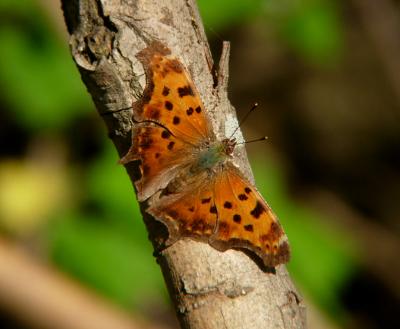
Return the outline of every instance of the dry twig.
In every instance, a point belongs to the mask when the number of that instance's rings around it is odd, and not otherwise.
[[[135,55],[154,39],[167,45],[189,70],[213,122],[216,134],[220,136],[224,133],[224,123],[236,117],[226,93],[228,71],[229,45],[225,44],[217,75],[213,76],[214,65],[197,8],[194,0],[151,1],[119,0],[82,0],[78,1],[63,1],[63,8],[69,33],[72,55],[80,71],[82,78],[109,130],[109,135],[115,144],[121,156],[126,153],[131,143],[131,120],[132,112],[129,108],[139,97],[144,87],[143,70]],[[292,283],[284,266],[278,266],[275,274],[263,272],[244,252],[232,250],[222,253],[203,243],[183,239],[162,252],[158,258],[181,324],[185,328],[305,328],[305,309]],[[144,216],[152,242],[156,243],[161,231],[158,225]],[[251,179],[251,174],[245,154],[242,150],[237,156],[243,170]],[[134,166],[128,168],[128,173],[132,178],[136,175]]]

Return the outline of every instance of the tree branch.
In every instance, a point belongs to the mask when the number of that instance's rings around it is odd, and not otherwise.
[[[83,80],[108,128],[109,134],[121,156],[125,154],[131,145],[131,104],[139,98],[144,87],[143,67],[134,56],[152,40],[157,40],[167,45],[188,69],[212,120],[216,135],[222,137],[237,124],[236,116],[227,96],[229,45],[225,42],[219,71],[215,74],[213,61],[196,5],[194,0],[151,1],[119,0],[83,0],[67,1],[63,0],[63,8],[70,37],[71,51]],[[230,250],[222,253],[205,244],[188,239],[182,239],[165,250],[157,256],[183,328],[305,328],[305,309],[292,283],[284,266],[278,266],[275,274],[263,272],[254,261],[240,251]],[[143,213],[152,241],[156,245],[160,236],[166,229]],[[237,148],[236,157],[244,173],[252,179],[244,148]],[[136,166],[130,165],[126,167],[132,180],[137,177]]]

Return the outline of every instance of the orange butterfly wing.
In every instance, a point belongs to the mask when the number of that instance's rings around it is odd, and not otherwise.
[[[289,247],[286,236],[275,215],[259,193],[242,175],[232,164],[227,163],[220,168],[217,173],[208,178],[206,172],[202,173],[203,177],[197,177],[192,180],[203,182],[200,186],[188,184],[187,188],[178,195],[162,197],[147,211],[165,223],[169,229],[170,237],[172,242],[182,237],[190,237],[208,242],[215,248],[223,251],[232,248],[243,248],[251,250],[261,258],[266,266],[272,267],[289,260]]]
[[[160,45],[156,44],[143,50],[137,56],[143,64],[146,72],[147,84],[143,99],[134,108],[134,117],[137,121],[150,120],[158,123],[168,128],[171,133],[178,138],[190,144],[197,145],[202,141],[212,137],[212,133],[208,124],[208,119],[198,93],[183,65],[177,59],[165,57],[169,54],[169,50]]]
[[[286,236],[276,216],[263,198],[253,185],[245,179],[238,169],[228,162],[217,178],[214,186],[215,192],[215,203],[217,207],[218,217],[218,222],[215,234],[211,237],[210,242],[215,248],[223,250],[231,248],[246,248],[257,254],[263,261],[266,266],[275,266],[281,263],[286,263],[289,259],[290,252]]]
[[[181,193],[163,197],[155,201],[147,211],[156,218],[162,221],[168,227],[169,237],[167,244],[171,244],[182,237],[190,237],[201,241],[208,242],[208,238],[213,234],[216,226],[217,218],[217,212],[214,200],[214,192],[210,185],[204,183],[208,179],[206,171],[196,176],[192,177],[191,181],[187,182],[186,187]]]
[[[142,160],[139,166],[141,178],[134,183],[137,189],[137,194],[139,201],[144,201],[157,191],[166,187],[169,182],[169,177],[174,177],[185,163],[189,162],[191,158],[190,153],[187,149],[187,145],[179,139],[175,137],[166,129],[157,125],[148,123],[144,124],[138,124],[133,131],[133,143],[129,151],[125,157],[120,160],[121,163],[127,163],[134,160]],[[184,162],[182,159],[186,159]]]
[[[158,43],[154,44],[140,52],[137,56],[145,68],[147,82],[142,99],[133,105],[134,119],[139,122],[133,132],[133,141],[130,149],[120,162],[125,163],[135,160],[141,160],[140,169],[142,177],[135,184],[137,188],[139,201],[143,201],[153,195],[156,191],[166,187],[171,179],[176,176],[180,169],[193,160],[192,148],[201,144],[213,138],[203,106],[199,96],[185,69],[179,61],[166,57],[169,53],[168,49]]]

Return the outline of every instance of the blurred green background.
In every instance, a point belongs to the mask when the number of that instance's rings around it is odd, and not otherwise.
[[[399,67],[396,63],[400,57],[399,1],[384,0],[376,7],[369,1],[310,0],[306,1],[278,0],[199,0],[200,9],[213,52],[218,56],[223,39],[232,41],[230,99],[241,115],[256,101],[262,105],[243,126],[244,134],[248,139],[268,134],[269,142],[249,145],[248,152],[259,189],[278,215],[290,239],[293,255],[288,267],[299,289],[321,322],[310,316],[310,328],[400,328],[395,310],[399,307],[400,286],[396,279],[398,272],[400,193],[400,104]],[[155,262],[130,181],[122,166],[117,165],[118,156],[94,107],[69,53],[67,36],[58,3],[44,0],[1,0],[0,5],[0,144],[0,238],[26,247],[32,255],[51,264],[125,310],[134,311],[153,321],[161,319],[172,328],[176,327],[159,267]],[[4,311],[4,328],[25,326]]]

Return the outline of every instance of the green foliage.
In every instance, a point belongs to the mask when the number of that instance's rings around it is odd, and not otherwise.
[[[118,225],[123,230],[127,230],[135,236],[135,240],[139,240],[147,245],[149,244],[144,226],[136,199],[134,195],[132,184],[128,178],[124,167],[118,164],[118,155],[115,149],[109,141],[105,141],[105,150],[88,169],[87,174],[87,198],[89,203],[95,204],[102,214],[115,220],[114,225]]]
[[[325,216],[298,204],[290,198],[284,188],[285,183],[280,170],[271,158],[266,159],[258,158],[253,163],[258,188],[278,216],[289,238],[292,252],[291,260],[288,266],[289,270],[307,296],[311,296],[314,301],[336,317],[344,316],[338,298],[337,293],[354,271],[356,265],[353,258],[356,252],[355,242],[337,227],[332,226],[333,220],[329,220]]]
[[[216,32],[245,22],[260,21],[264,22],[264,29],[275,29],[278,33],[278,38],[307,61],[317,64],[328,63],[336,60],[340,54],[343,44],[343,39],[338,4],[332,0],[308,0],[304,1],[288,0],[253,0],[249,1],[241,0],[230,1],[226,0],[219,1],[199,0],[199,8],[206,28]],[[259,42],[265,42],[261,38]]]
[[[305,58],[315,63],[330,62],[337,58],[342,47],[342,37],[341,24],[337,8],[331,0],[308,0],[301,4],[299,3],[289,9],[285,14],[279,27],[283,37],[292,48]]]
[[[232,26],[233,25],[242,24],[244,20],[249,20],[260,11],[263,1],[261,0],[249,0],[245,1],[241,0],[221,0],[217,1],[209,0],[199,0],[198,3],[199,8],[205,27],[214,30],[221,30]]]
[[[148,240],[147,235],[130,182],[123,167],[117,164],[117,154],[108,141],[106,150],[88,171],[87,185],[83,184],[83,193],[88,195],[85,201],[89,203],[94,210],[82,212],[71,212],[55,219],[54,224],[49,227],[52,259],[62,268],[117,302],[127,307],[137,306],[152,299],[159,299],[160,291],[164,290],[160,271],[152,255],[152,248]]]
[[[64,215],[57,219],[50,228],[51,255],[54,262],[63,269],[111,299],[127,308],[136,307],[148,303],[153,299],[159,299],[160,292],[164,289],[160,272],[148,244],[143,244],[141,238],[137,239],[129,232],[125,232],[114,225],[112,219],[105,223],[103,218],[95,217],[72,212]],[[138,232],[137,237],[145,232]],[[132,218],[132,220],[140,220],[140,218]]]
[[[57,37],[41,11],[32,0],[5,2],[0,7],[2,13],[2,23],[0,27],[0,44],[4,45],[0,53],[0,83],[2,87],[2,95],[12,109],[17,121],[24,125],[28,130],[56,129],[64,126],[79,113],[92,107],[90,100],[80,80],[79,75],[69,53],[65,40],[61,40]]]

